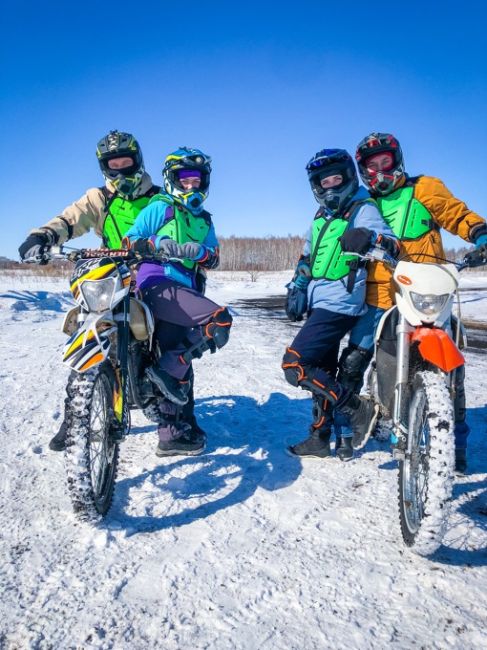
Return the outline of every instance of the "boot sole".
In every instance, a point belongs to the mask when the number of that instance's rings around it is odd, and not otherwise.
[[[364,437],[360,443],[356,445],[352,442],[353,449],[358,450],[362,449],[367,443],[371,435],[375,428],[375,426],[379,417],[379,405],[375,403],[374,410],[374,415],[371,420],[367,431]]]
[[[175,450],[177,449],[169,450],[161,450],[157,448],[155,453],[158,457],[181,456],[196,456],[201,454],[205,450],[205,446],[195,450]]]
[[[288,456],[299,459],[322,460],[333,457],[330,453],[326,455],[322,456],[312,454],[300,455],[293,452],[289,446],[285,448],[285,452]]]
[[[61,446],[57,445],[53,445],[49,444],[49,449],[52,451],[56,452],[60,452],[65,451],[66,447],[65,443]]]

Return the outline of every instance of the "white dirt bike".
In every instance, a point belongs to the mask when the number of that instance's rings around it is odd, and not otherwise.
[[[440,545],[446,530],[454,472],[454,412],[455,372],[465,364],[460,349],[467,341],[460,322],[452,315],[453,305],[459,282],[459,269],[487,264],[487,246],[467,255],[462,264],[419,263],[402,261],[396,262],[376,248],[366,255],[366,259],[380,260],[395,267],[393,276],[397,289],[395,305],[382,316],[375,337],[375,354],[368,380],[369,393],[378,406],[381,418],[392,420],[391,439],[394,457],[399,461],[399,512],[402,535],[406,545],[420,555],[431,555]]]

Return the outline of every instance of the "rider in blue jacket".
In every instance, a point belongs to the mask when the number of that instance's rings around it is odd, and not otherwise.
[[[159,443],[156,453],[160,456],[180,454],[194,455],[203,452],[205,441],[200,431],[193,432],[184,415],[184,409],[191,397],[192,358],[200,357],[204,351],[220,349],[228,340],[232,319],[229,312],[204,296],[200,270],[216,268],[219,262],[218,242],[210,214],[202,207],[208,194],[212,159],[197,149],[181,148],[166,157],[163,173],[165,191],[154,197],[151,202],[139,215],[134,225],[127,234],[131,247],[144,254],[160,251],[168,261],[144,261],[138,270],[137,284],[156,321],[156,336],[161,354],[156,363],[147,370],[148,376],[167,399],[158,429]]]
[[[396,238],[383,219],[375,203],[364,188],[360,188],[353,160],[344,149],[326,149],[317,153],[307,165],[308,178],[314,195],[320,206],[307,235],[302,257],[298,261],[296,284],[307,289],[309,317],[286,351],[282,365],[287,381],[293,385],[311,391],[313,398],[313,421],[308,439],[289,448],[295,456],[330,456],[330,442],[333,409],[349,417],[355,446],[359,445],[373,423],[374,406],[372,402],[356,395],[335,379],[340,342],[367,309],[365,301],[367,269],[356,254],[364,254],[373,246],[381,246],[392,255],[397,255],[399,248]],[[347,460],[353,456],[352,439],[342,436],[337,454],[340,459]]]

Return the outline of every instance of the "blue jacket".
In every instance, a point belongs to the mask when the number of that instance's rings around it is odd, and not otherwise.
[[[334,312],[354,316],[363,315],[368,310],[365,301],[367,271],[365,267],[360,267],[357,271],[354,287],[350,294],[347,290],[347,277],[335,281],[322,279],[318,280],[311,280],[308,286],[308,309],[321,308]],[[357,210],[350,221],[350,228],[364,227],[395,240],[395,236],[382,217],[378,207],[371,203],[366,203]],[[311,243],[312,227],[307,232],[303,255],[308,257],[311,253]],[[354,196],[353,201],[366,198],[370,196],[365,188],[360,187]]]
[[[156,201],[150,204],[139,213],[134,224],[125,235],[133,242],[139,239],[150,239],[157,250],[162,237],[157,234],[167,220],[173,217],[173,208],[169,203],[175,203],[170,195],[164,195],[168,202],[164,201]],[[196,287],[194,270],[189,269],[176,262],[165,263],[149,262],[143,262],[138,270],[137,284],[141,289],[157,282],[164,278],[178,282],[185,286],[195,289]],[[215,232],[214,225],[210,222],[210,229],[202,245],[203,247],[199,259],[195,261],[204,268],[215,268],[218,264],[219,252],[218,248],[219,244]]]

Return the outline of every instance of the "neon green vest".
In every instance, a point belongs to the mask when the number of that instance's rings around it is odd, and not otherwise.
[[[359,201],[352,205],[344,217],[329,218],[327,219],[319,214],[314,218],[312,229],[311,254],[311,273],[313,279],[339,280],[348,275],[351,269],[351,264],[359,260],[356,255],[343,252],[339,239],[344,233],[347,228],[354,213],[365,203],[374,201],[372,200]]]
[[[153,198],[151,202],[158,200],[163,201],[173,208],[174,212],[173,217],[166,221],[156,234],[160,236],[168,237],[180,244],[191,242],[203,243],[208,235],[210,228],[209,220],[202,215],[206,214],[196,216],[179,204],[174,202],[168,201],[163,195],[158,195]],[[189,269],[194,269],[197,263],[190,260],[181,260],[183,266]]]
[[[377,198],[376,200],[383,217],[398,239],[403,240],[415,240],[432,230],[434,222],[429,212],[423,204],[414,197],[414,187],[403,187],[386,196]]]
[[[129,201],[117,196],[109,204],[108,213],[103,226],[103,238],[107,248],[114,249],[120,248],[122,239],[130,228],[134,223],[140,211],[148,205],[150,198],[145,196]]]

